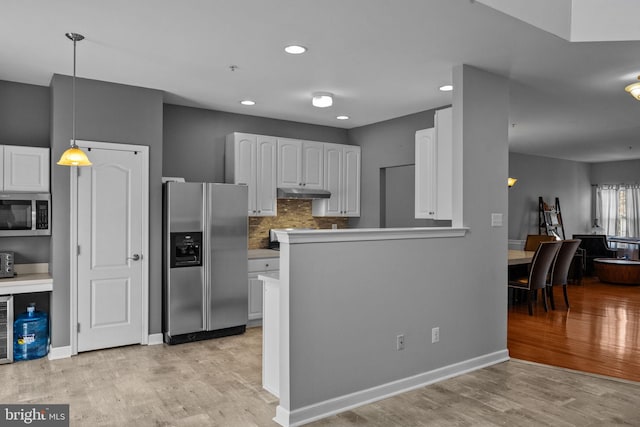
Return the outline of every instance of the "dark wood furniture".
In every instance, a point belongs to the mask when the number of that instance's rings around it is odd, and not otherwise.
[[[515,289],[526,291],[529,311],[529,315],[533,315],[533,309],[532,305],[537,293],[538,289],[542,290],[544,306],[545,311],[548,311],[547,302],[547,295],[546,288],[548,275],[556,255],[562,244],[560,241],[551,241],[549,242],[541,242],[536,250],[532,260],[530,271],[528,276],[512,280],[509,280],[508,286]]]
[[[553,264],[548,284],[549,288],[549,297],[552,310],[555,310],[555,305],[552,286],[562,286],[564,298],[567,309],[569,308],[569,303],[567,289],[569,271],[575,255],[581,240],[577,239],[565,240],[561,241],[561,246],[557,254]]]
[[[597,258],[594,261],[595,274],[601,282],[633,285],[640,285],[640,261],[623,259]]]
[[[594,259],[599,258],[616,258],[616,251],[608,247],[606,235],[588,234],[574,234],[572,239],[580,239],[581,242],[579,247],[585,251],[585,276],[594,276]]]

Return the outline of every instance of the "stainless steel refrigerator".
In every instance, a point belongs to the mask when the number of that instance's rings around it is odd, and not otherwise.
[[[228,184],[169,182],[164,184],[163,265],[163,329],[165,342],[171,344],[243,333],[248,319],[248,276],[247,229],[248,193],[247,186]]]

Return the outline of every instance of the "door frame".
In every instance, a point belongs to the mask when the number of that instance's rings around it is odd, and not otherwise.
[[[142,256],[142,300],[142,327],[140,343],[147,346],[149,342],[149,150],[148,146],[97,141],[77,140],[77,145],[90,151],[92,148],[101,149],[136,152],[143,157],[142,172]],[[78,244],[78,167],[75,167],[76,171],[70,174],[70,293],[70,329],[71,355],[77,355],[78,294],[78,256],[77,252]]]

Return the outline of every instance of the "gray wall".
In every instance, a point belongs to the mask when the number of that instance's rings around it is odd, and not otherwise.
[[[164,158],[162,175],[182,177],[189,181],[224,182],[224,152],[226,135],[233,132],[243,132],[274,136],[348,144],[347,131],[343,129],[259,117],[165,104],[164,112],[163,135],[164,139],[163,148]]]
[[[630,160],[626,161],[595,163],[591,164],[591,173],[590,178],[592,184],[619,184],[623,183],[628,184],[635,184],[640,183],[640,160]]]
[[[161,185],[163,104],[161,91],[78,78],[76,88],[77,92],[76,139],[86,140],[145,145],[150,147],[150,227],[149,280],[150,289],[149,316],[150,333],[161,333],[161,302],[162,298],[161,269],[162,189]],[[53,204],[52,221],[54,226],[51,241],[51,268],[54,284],[51,315],[52,325],[51,337],[54,348],[70,345],[69,326],[70,301],[69,268],[70,263],[69,244],[69,226],[70,178],[73,168],[57,166],[55,162],[69,145],[72,134],[72,103],[71,76],[54,75],[51,84],[51,104],[52,194]]]
[[[525,240],[527,234],[538,234],[538,197],[542,196],[547,203],[554,203],[555,197],[559,197],[566,237],[569,238],[573,235],[591,231],[591,182],[590,178],[591,166],[586,163],[513,153],[509,157],[509,176],[517,178],[517,183],[508,191],[509,199],[509,229],[508,238],[514,240]]]
[[[50,95],[47,87],[10,82],[0,80],[0,144],[26,146],[49,147],[50,119]],[[48,263],[50,256],[50,236],[30,236],[28,237],[0,237],[0,250],[10,250],[15,252],[15,263]]]
[[[381,226],[380,210],[381,202],[381,191],[380,172],[381,168],[385,168],[406,165],[415,163],[415,131],[422,129],[434,127],[434,109],[382,122],[349,130],[348,136],[351,144],[362,146],[361,184],[361,217],[350,219],[350,226],[362,228]],[[407,190],[406,197],[414,198],[414,194],[410,194]]]
[[[283,356],[284,384],[280,383],[281,403],[285,410],[295,411],[309,405],[493,353],[506,350],[507,300],[507,227],[490,227],[491,213],[507,213],[508,115],[508,80],[466,65],[454,69],[454,138],[461,142],[463,162],[457,169],[463,180],[463,222],[469,229],[465,237],[459,238],[333,243],[290,244],[282,254],[291,256],[287,268],[280,275],[292,285],[284,290],[286,305],[281,299],[281,307],[290,307],[290,312],[282,314],[290,328],[283,336],[289,336],[288,353]],[[387,152],[391,161],[407,163],[413,156],[415,130],[429,125],[432,111],[409,118],[403,118],[358,129],[355,133],[367,166],[361,189],[368,197],[363,206],[361,225],[376,226],[379,217],[378,178],[379,169],[383,164],[381,152]],[[395,336],[406,333],[406,348],[402,353],[395,350]],[[441,338],[437,346],[430,343],[430,329],[440,326]]]

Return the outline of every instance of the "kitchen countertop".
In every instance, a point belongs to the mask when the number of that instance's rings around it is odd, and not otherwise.
[[[0,278],[0,295],[16,294],[25,293],[52,291],[53,285],[53,280],[51,276],[48,272],[48,264],[19,264],[14,266],[18,275],[11,278]]]
[[[249,250],[248,251],[248,259],[273,258],[279,258],[280,254],[280,252],[272,249],[251,249]]]

